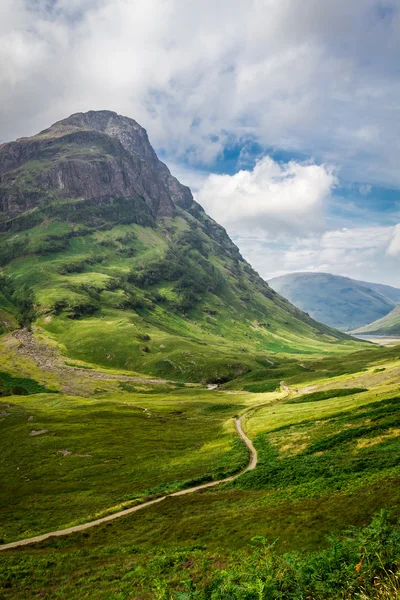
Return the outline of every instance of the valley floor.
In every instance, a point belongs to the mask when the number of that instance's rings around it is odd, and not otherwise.
[[[360,335],[355,336],[362,340],[371,342],[379,345],[388,346],[395,346],[400,344],[400,336],[370,335]]]
[[[0,405],[1,541],[0,598],[73,598],[126,599],[174,598],[172,590],[181,590],[181,598],[210,598],[187,592],[190,579],[193,589],[202,590],[217,573],[252,556],[255,535],[274,542],[278,555],[294,551],[323,551],[327,535],[338,534],[350,526],[364,527],[381,508],[389,509],[392,524],[400,515],[400,347],[374,347],[343,357],[282,361],[277,357],[273,365],[209,391],[206,386],[152,380],[123,372],[98,370],[95,366],[76,361],[69,365],[39,337],[20,332],[1,337],[0,382],[4,387]],[[47,536],[27,546],[8,549],[7,544],[71,527],[74,533],[59,537]],[[316,594],[309,598],[332,598],[337,596]],[[242,598],[266,598],[279,596],[251,595]],[[98,525],[88,528],[81,525],[99,520]],[[142,503],[157,500],[146,508]]]

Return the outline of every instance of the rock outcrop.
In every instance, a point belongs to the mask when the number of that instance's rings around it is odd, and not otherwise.
[[[174,215],[175,205],[189,208],[194,202],[189,188],[181,184],[170,172],[166,165],[159,160],[150,144],[146,131],[134,120],[110,111],[92,111],[85,113],[78,113],[56,123],[49,128],[30,138],[23,138],[0,146],[0,209],[3,221],[15,217],[28,210],[43,206],[55,200],[82,199],[107,197],[124,198],[143,198],[155,218]]]

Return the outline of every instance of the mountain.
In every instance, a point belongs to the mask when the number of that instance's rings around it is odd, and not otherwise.
[[[346,331],[356,329],[388,314],[396,307],[396,301],[382,294],[378,289],[388,288],[394,298],[396,290],[400,295],[400,290],[376,284],[370,284],[358,281],[345,277],[324,273],[315,273],[303,272],[290,274],[274,278],[269,281],[270,286],[299,308],[307,312],[315,319],[333,327]]]
[[[175,203],[189,208],[193,200],[189,189],[172,177],[167,167],[157,157],[149,142],[146,131],[133,120],[108,111],[91,111],[85,114],[79,113],[55,124],[32,138],[25,138],[0,146],[0,209],[11,227],[14,219],[29,210],[43,209],[50,204],[70,199],[113,198],[130,198],[138,204],[145,202],[148,211],[154,216],[173,216]],[[38,223],[40,218],[35,216]]]
[[[385,316],[367,325],[356,330],[354,333],[365,334],[377,335],[400,336],[400,306],[397,306],[395,309]]]
[[[189,189],[178,182],[156,155],[143,128],[133,120],[110,111],[91,111],[73,115],[30,138],[23,138],[0,146],[0,263],[2,267],[0,306],[3,331],[14,329],[16,322],[32,328],[42,338],[53,343],[66,356],[93,364],[184,380],[222,381],[266,365],[266,353],[302,354],[342,352],[346,345],[354,344],[347,336],[315,321],[270,288],[242,257],[224,229],[211,219],[194,200]]]
[[[387,298],[391,299],[394,303],[400,304],[400,288],[396,288],[388,285],[360,281],[358,282],[362,284],[379,293]]]

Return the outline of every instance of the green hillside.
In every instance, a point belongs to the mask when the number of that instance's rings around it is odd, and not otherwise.
[[[0,227],[0,262],[2,269],[0,308],[7,316],[3,329],[12,329],[16,320],[56,342],[65,356],[105,367],[123,369],[179,380],[223,382],[261,365],[266,353],[304,354],[342,352],[347,345],[350,350],[355,343],[342,334],[314,321],[274,292],[245,261],[222,227],[215,223],[192,198],[189,190],[180,184],[157,158],[148,141],[146,133],[135,121],[105,111],[72,116],[34,137],[3,145],[0,151],[0,204],[2,209]]]
[[[400,307],[396,307],[394,310],[384,317],[369,324],[359,329],[354,333],[377,335],[400,336]]]
[[[361,282],[345,277],[324,273],[310,273],[293,273],[275,278],[269,281],[270,286],[299,308],[309,313],[312,318],[343,331],[348,331],[358,328],[386,315],[396,307],[396,290],[400,295],[400,290],[386,286],[382,286]],[[387,287],[391,296],[383,295]]]

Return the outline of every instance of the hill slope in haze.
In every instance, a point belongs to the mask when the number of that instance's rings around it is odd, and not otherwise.
[[[381,335],[396,336],[400,335],[400,306],[398,306],[387,315],[365,326],[358,329],[355,333],[377,335]]]
[[[400,304],[400,289],[389,285],[373,283],[369,282],[360,281],[358,282],[373,290],[390,299],[397,304]]]
[[[355,343],[343,334],[315,321],[281,297],[265,283],[243,258],[223,228],[213,221],[194,200],[189,189],[178,182],[158,159],[150,144],[145,130],[133,120],[109,111],[92,111],[73,115],[37,135],[0,146],[0,263],[2,267],[0,305],[3,330],[12,330],[16,322],[40,328],[42,335],[52,338],[66,356],[98,365],[185,380],[223,381],[265,364],[265,353],[282,352],[291,354],[341,352]]]
[[[400,294],[400,290],[387,286],[383,286],[361,282],[345,277],[324,273],[294,273],[275,278],[269,281],[271,287],[301,309],[307,312],[315,319],[333,327],[346,331],[359,328],[388,314],[395,308],[396,302],[391,298],[380,293],[379,289],[388,288],[392,291],[392,297],[396,297],[395,292]]]

